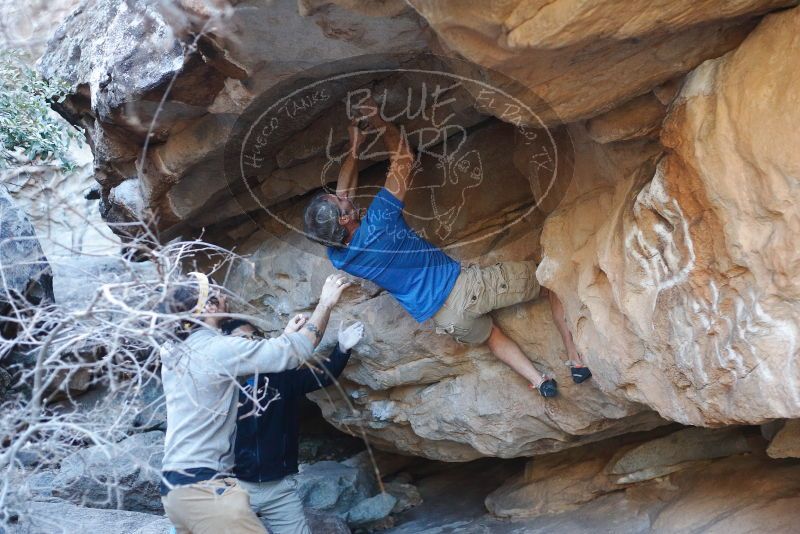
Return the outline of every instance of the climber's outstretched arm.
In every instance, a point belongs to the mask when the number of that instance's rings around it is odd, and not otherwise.
[[[386,189],[394,195],[399,200],[403,201],[408,189],[414,160],[414,154],[406,137],[394,124],[387,123],[386,131],[384,137],[387,149],[390,153],[390,165],[385,184]]]
[[[385,184],[386,189],[390,191],[395,197],[402,201],[408,189],[414,158],[414,153],[406,137],[397,126],[384,120],[378,110],[378,105],[372,99],[370,104],[374,106],[374,112],[366,117],[372,127],[383,134],[383,138],[386,150],[390,155],[390,166]]]
[[[343,198],[352,198],[358,185],[358,155],[359,149],[364,139],[364,133],[358,128],[357,121],[353,120],[348,128],[349,138],[350,139],[348,153],[341,167],[338,178],[336,191],[336,195]]]

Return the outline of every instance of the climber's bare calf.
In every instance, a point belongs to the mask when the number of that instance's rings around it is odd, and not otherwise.
[[[545,377],[543,376],[532,366],[530,361],[521,350],[519,346],[511,339],[496,325],[492,325],[491,333],[486,343],[489,348],[495,356],[525,378],[533,385],[535,384],[540,385],[545,381]]]
[[[408,142],[397,127],[383,119],[377,103],[369,99],[351,104],[348,109],[360,109],[374,133],[381,134],[391,161],[384,188],[377,194],[363,218],[353,201],[358,181],[357,158],[363,135],[356,126],[355,116],[350,128],[350,148],[342,165],[335,194],[323,192],[312,199],[304,214],[305,231],[308,238],[328,246],[328,255],[334,266],[356,276],[370,280],[385,289],[420,323],[432,318],[439,333],[447,333],[463,343],[487,344],[494,355],[524,377],[546,398],[557,395],[557,382],[541,375],[516,343],[495,326],[488,314],[493,310],[537,298],[541,291],[535,275],[535,262],[507,262],[484,268],[473,265],[463,267],[409,227],[403,218],[404,200],[415,164],[415,156]]]
[[[548,296],[550,304],[552,316],[555,324],[562,338],[567,354],[568,364],[570,367],[572,378],[575,383],[581,383],[589,379],[592,375],[590,371],[584,364],[583,359],[576,346],[571,332],[567,326],[566,315],[563,304],[554,291],[542,288],[541,296]]]
[[[515,342],[506,336],[498,326],[494,324],[489,314],[491,311],[549,295],[553,316],[570,358],[580,359],[567,325],[561,304],[553,292],[539,286],[535,275],[536,265],[533,261],[518,262],[504,262],[483,268],[473,265],[463,267],[447,299],[433,318],[438,332],[451,334],[458,342],[473,344],[487,343],[493,354],[523,376],[545,396],[555,396],[557,389],[556,382],[541,375]],[[577,375],[589,373],[588,369],[577,364],[572,366],[573,379],[577,382],[583,382],[588,376],[578,381]]]

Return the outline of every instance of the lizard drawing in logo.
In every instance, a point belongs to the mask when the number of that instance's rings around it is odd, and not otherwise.
[[[437,161],[436,166],[442,172],[442,184],[434,186],[429,186],[431,204],[436,225],[435,231],[437,236],[442,240],[446,240],[451,235],[453,227],[466,203],[469,190],[479,187],[483,182],[484,175],[482,162],[478,150],[471,150],[461,155],[455,154],[444,156]],[[443,196],[449,200],[450,205],[441,205],[437,199],[437,193],[444,193],[453,188],[458,188],[457,202],[452,204],[452,193]]]

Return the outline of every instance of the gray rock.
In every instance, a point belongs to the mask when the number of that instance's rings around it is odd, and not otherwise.
[[[366,450],[362,451],[342,462],[345,465],[356,467],[363,470],[371,476],[375,476],[376,468],[382,480],[390,476],[415,463],[419,459],[413,456],[395,454],[375,449],[370,452]]]
[[[381,520],[389,516],[397,502],[395,497],[387,493],[381,493],[372,497],[365,499],[360,502],[349,511],[347,515],[347,521],[350,526],[355,527],[364,526]]]
[[[52,407],[60,414],[68,414],[77,413],[81,417],[85,417],[106,430],[106,439],[115,442],[124,440],[133,430],[140,431],[156,430],[159,424],[155,421],[150,421],[151,417],[141,417],[137,426],[137,418],[143,411],[147,410],[155,395],[154,391],[160,391],[160,379],[156,377],[147,377],[144,384],[127,382],[117,384],[116,391],[112,391],[107,384],[96,385],[89,389],[86,393],[54,403]],[[152,424],[153,428],[149,428],[148,421]]]
[[[13,300],[23,297],[32,301],[53,301],[52,271],[38,241],[34,228],[23,211],[15,203],[4,186],[0,184],[0,271],[2,271],[4,287],[0,288],[0,310]]]
[[[53,495],[74,503],[99,508],[116,508],[140,512],[163,513],[159,492],[160,470],[164,447],[164,433],[157,431],[132,435],[117,444],[91,446],[74,453],[63,460],[59,471],[53,482]]]
[[[297,476],[298,485],[296,491],[306,507],[335,513],[343,517],[352,507],[374,493],[375,489],[375,481],[361,469],[344,465],[333,461],[323,461],[313,464],[300,466],[300,472]]]
[[[395,497],[397,501],[391,513],[399,513],[419,505],[423,502],[417,487],[409,483],[395,482],[385,483],[385,488],[386,492]]]
[[[773,439],[785,425],[786,421],[785,419],[776,419],[769,422],[760,425],[760,432],[763,438],[771,442]]]
[[[74,86],[89,84],[95,106],[102,115],[159,84],[181,69],[183,65],[183,51],[171,27],[155,4],[141,0],[120,3],[114,0],[101,0],[78,8],[67,18],[48,43],[47,50],[39,62],[38,68],[45,78],[60,78]]]
[[[44,459],[39,451],[24,449],[17,452],[15,456],[16,461],[24,467],[29,468],[35,467],[41,463]]]
[[[374,477],[375,464],[373,466],[373,461],[368,451],[364,450],[341,462],[343,465],[356,468]],[[380,474],[383,474],[382,470]]]
[[[168,518],[164,517],[159,520],[150,522],[144,526],[132,532],[132,534],[174,534],[174,530],[172,524]]]
[[[160,382],[152,380],[141,390],[139,400],[143,406],[136,414],[133,421],[133,426],[145,431],[158,430],[166,432],[167,415],[166,410],[166,405],[163,388]]]
[[[305,508],[306,519],[312,534],[350,534],[351,531],[344,520],[335,514],[323,512],[312,508]]]
[[[406,471],[403,471],[391,478],[391,482],[398,483],[407,484],[411,484],[414,479],[412,475]]]
[[[610,461],[606,469],[610,476],[619,484],[627,484],[655,478],[680,470],[697,461],[726,457],[751,451],[751,445],[741,429],[733,427],[720,429],[692,428],[680,430],[664,437],[647,442],[625,451]]]
[[[30,495],[38,500],[49,498],[53,496],[53,482],[57,476],[57,472],[48,470],[34,474],[26,479],[27,490]]]
[[[30,502],[26,504],[25,509],[20,511],[17,524],[8,526],[7,534],[32,534],[36,533],[59,534],[72,534],[96,532],[106,534],[167,534],[169,530],[169,522],[162,516],[119,510],[106,510],[81,507],[74,504],[63,502]]]

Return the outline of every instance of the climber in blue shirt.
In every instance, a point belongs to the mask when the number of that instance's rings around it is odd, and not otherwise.
[[[476,265],[462,265],[420,236],[408,226],[403,216],[404,200],[415,164],[415,156],[408,141],[396,126],[384,120],[374,100],[370,99],[360,105],[361,117],[350,124],[350,148],[339,173],[336,194],[320,193],[313,198],[303,214],[306,237],[328,247],[328,256],[335,267],[353,275],[372,281],[386,290],[420,323],[433,318],[437,333],[447,333],[461,343],[487,344],[493,354],[525,378],[544,397],[557,396],[556,380],[540,373],[517,344],[493,322],[489,312],[549,294],[554,319],[566,347],[573,380],[579,384],[591,377],[591,372],[583,364],[566,323],[563,306],[555,294],[539,286],[535,273],[536,265],[534,261],[505,262],[482,268]],[[358,181],[358,150],[365,136],[358,124],[367,121],[372,130],[381,133],[391,162],[384,187],[379,191],[366,213],[356,208],[352,200]]]

